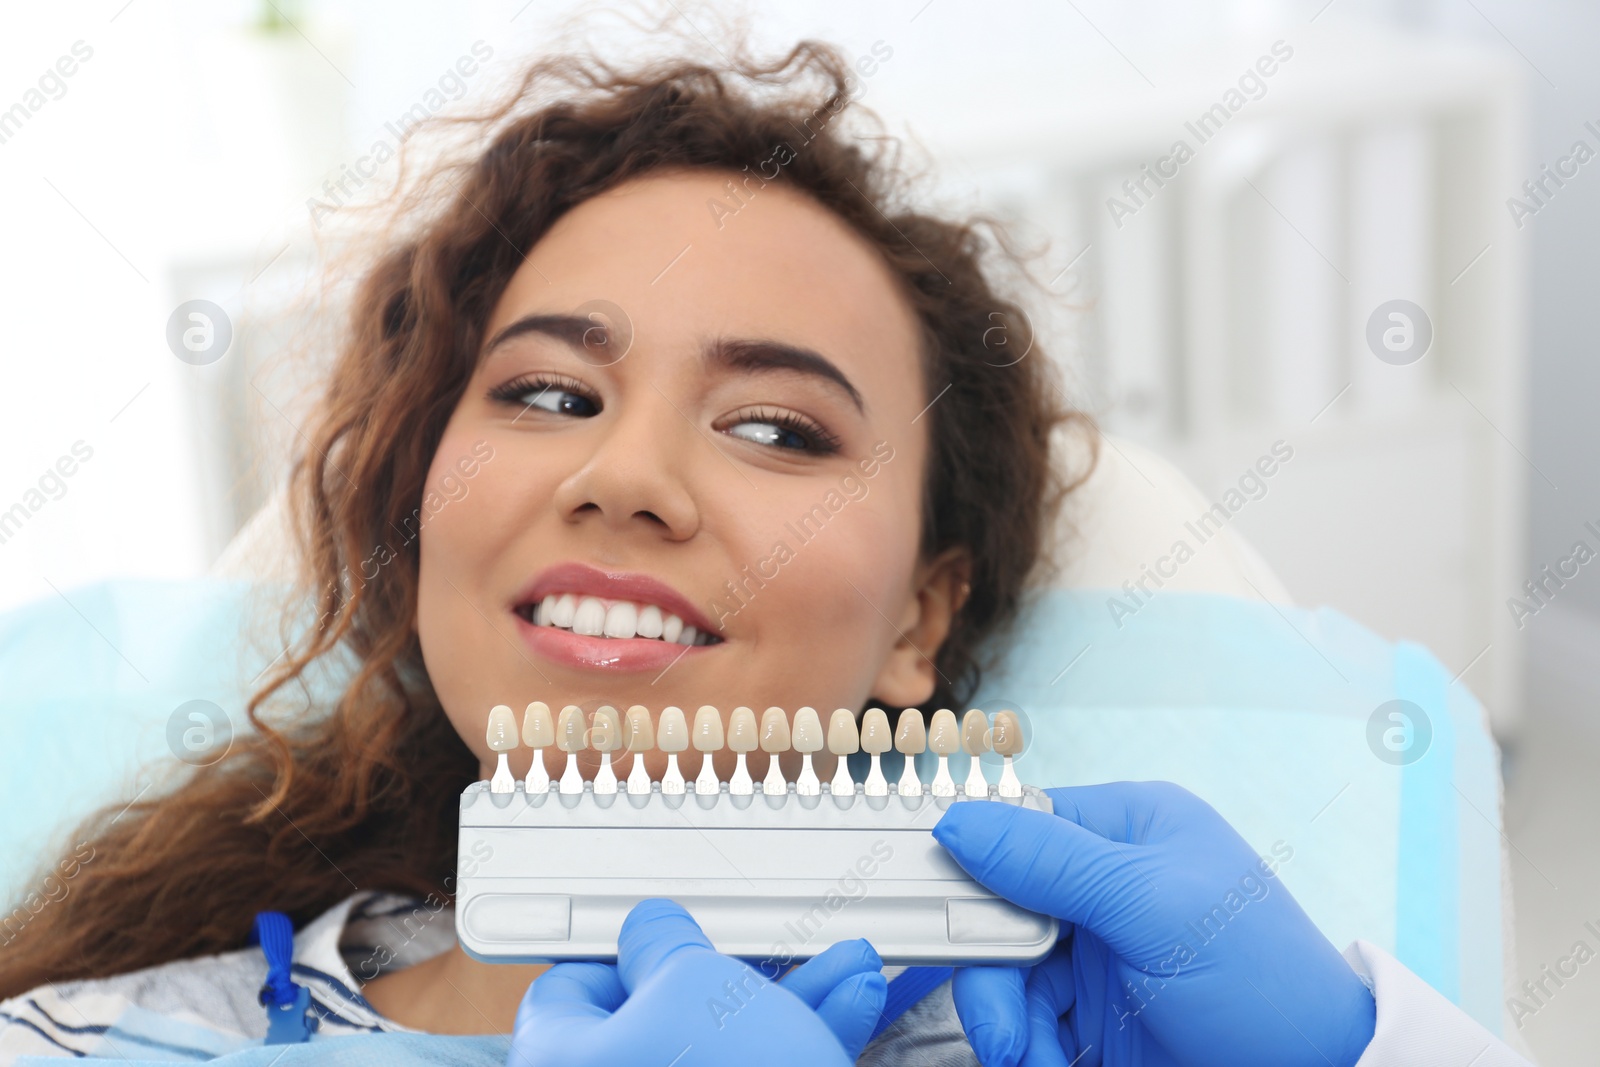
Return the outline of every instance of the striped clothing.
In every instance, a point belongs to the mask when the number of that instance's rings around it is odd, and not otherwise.
[[[259,1044],[267,1031],[267,1014],[257,998],[268,967],[259,947],[251,947],[215,955],[173,962],[111,978],[50,984],[0,1003],[0,1067],[9,1067],[19,1056],[100,1057],[139,1060],[202,1060]],[[296,933],[291,976],[309,992],[318,1027],[313,1039],[363,1033],[418,1033],[378,1013],[361,994],[362,983],[444,952],[455,944],[453,909],[394,894],[370,891],[353,894]],[[977,1064],[958,1022],[947,982],[911,1009],[867,1048],[857,1063],[871,1067],[914,1064],[930,1067],[973,1067]]]

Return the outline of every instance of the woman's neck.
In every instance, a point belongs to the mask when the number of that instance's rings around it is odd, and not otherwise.
[[[513,965],[484,963],[469,956],[457,944],[447,951],[415,965],[384,974],[362,986],[362,995],[385,1017],[410,1028],[431,1033],[464,1035],[493,1033],[509,1035],[513,1030],[517,1009],[532,980],[549,968],[546,964]]]

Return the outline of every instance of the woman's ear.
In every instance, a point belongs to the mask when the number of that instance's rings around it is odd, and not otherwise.
[[[913,576],[912,594],[900,619],[896,620],[898,638],[872,687],[872,699],[896,707],[920,706],[931,697],[940,679],[935,664],[939,651],[951,630],[954,617],[970,593],[971,560],[967,548],[957,546],[918,566]]]

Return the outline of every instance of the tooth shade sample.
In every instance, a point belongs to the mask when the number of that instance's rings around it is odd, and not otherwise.
[[[604,605],[598,598],[584,597],[578,603],[571,627],[572,633],[589,636],[599,636],[603,633],[607,614]]]
[[[678,764],[678,753],[685,751],[690,746],[690,732],[683,711],[674,705],[663,709],[658,721],[657,748],[668,754],[667,766],[661,780],[661,790],[664,795],[682,795],[685,790],[685,782]]]
[[[639,610],[635,626],[636,635],[645,638],[661,638],[663,631],[663,617],[660,609],[654,605],[645,605]]]
[[[830,718],[827,737],[829,751],[840,758],[836,764],[836,771],[830,787],[834,796],[853,796],[856,791],[854,782],[849,770],[847,756],[859,750],[859,734],[853,712],[847,708],[836,709]]]
[[[562,751],[570,754],[582,751],[585,747],[585,724],[582,709],[575,705],[568,705],[562,709],[557,722],[557,747]]]
[[[949,756],[960,750],[960,728],[954,713],[949,709],[939,709],[934,714],[929,731],[928,747],[939,756],[936,773],[930,789],[934,796],[956,796],[956,787],[949,770]]]
[[[601,753],[601,763],[595,774],[593,785],[595,793],[609,795],[617,793],[617,779],[612,766],[612,753],[620,747],[622,739],[621,726],[616,709],[608,705],[603,705],[595,711],[590,724],[589,737],[590,747]]]
[[[724,730],[719,711],[715,707],[707,705],[699,708],[696,713],[693,726],[693,747],[700,752],[709,753],[721,750],[724,746]]]
[[[874,755],[889,751],[892,746],[892,735],[886,713],[879,708],[868,708],[861,721],[859,742],[861,750]]]
[[[1022,786],[1013,766],[1013,757],[1021,754],[1024,744],[1020,721],[1014,712],[1009,710],[1001,710],[996,713],[991,738],[995,752],[1003,756],[1003,766],[1001,778],[997,791],[1001,797],[1015,798],[1022,796]]]
[[[926,751],[926,732],[921,710],[913,708],[902,710],[895,738],[895,749],[905,755],[902,772],[897,788],[898,794],[904,797],[923,796],[923,787],[916,769],[916,755]]]
[[[827,746],[829,751],[836,755],[847,756],[860,750],[858,729],[853,712],[846,708],[836,709],[830,718],[827,736]]]
[[[624,733],[624,747],[631,753],[641,755],[655,748],[654,730],[648,709],[641,705],[633,705],[628,708],[625,714]]]
[[[554,723],[548,705],[540,701],[535,701],[527,705],[522,726],[522,736],[523,744],[534,749],[548,748],[554,745]]]
[[[759,747],[765,752],[774,754],[789,751],[791,747],[791,731],[783,709],[776,707],[770,707],[762,714]]]
[[[497,753],[497,765],[490,781],[490,790],[495,793],[511,793],[515,791],[515,779],[510,772],[506,753],[517,747],[515,724],[511,709],[504,705],[496,705],[491,710],[487,727],[487,742],[491,750]]]
[[[753,782],[747,767],[747,754],[758,747],[759,733],[753,709],[740,705],[731,712],[727,730],[727,748],[736,753],[736,767],[728,782],[730,795],[753,795]]]
[[[525,791],[529,794],[543,794],[548,792],[550,779],[544,762],[544,750],[554,745],[554,725],[548,705],[537,700],[526,706],[522,727],[523,743],[534,750],[532,761],[525,778]]]
[[[923,716],[919,709],[911,708],[902,710],[895,738],[895,750],[907,755],[917,755],[927,750],[927,736]]]
[[[487,743],[490,750],[499,753],[510,751],[518,747],[517,731],[512,709],[505,705],[496,705],[491,710],[487,725]]]
[[[559,791],[564,794],[579,794],[583,792],[583,780],[577,764],[577,753],[586,748],[586,724],[582,709],[575,705],[566,705],[557,718],[557,748],[568,754],[566,765],[559,784]]]
[[[949,756],[959,751],[961,746],[961,733],[954,712],[948,709],[938,709],[933,716],[927,739],[927,747],[939,756]]]
[[[966,795],[972,798],[987,798],[989,790],[982,769],[980,757],[990,749],[990,730],[986,713],[979,709],[970,709],[962,719],[962,747],[971,757],[968,776],[964,788]]]
[[[769,796],[786,795],[788,786],[784,778],[778,754],[790,750],[791,734],[788,721],[783,709],[774,706],[766,709],[761,717],[759,744],[760,749],[769,754],[768,770],[763,782],[763,793]]]
[[[817,752],[823,748],[825,739],[820,719],[817,712],[812,707],[802,707],[796,712],[792,732],[791,746],[795,751],[806,754]]]
[[[637,609],[631,602],[619,601],[606,610],[602,628],[605,636],[613,638],[633,638],[636,632],[637,620]]]
[[[601,753],[608,754],[620,749],[622,741],[622,732],[616,708],[606,705],[596,710],[590,732],[590,746]]]
[[[891,749],[892,734],[886,714],[880,708],[868,708],[862,718],[860,728],[860,748],[871,756],[869,771],[864,787],[865,794],[869,796],[888,796],[887,782],[881,770],[881,754]]]
[[[817,712],[812,707],[802,707],[796,713],[792,729],[792,748],[802,754],[802,767],[796,782],[796,795],[815,796],[820,795],[820,782],[813,768],[812,755],[823,748],[825,740],[821,722]]]
[[[714,795],[720,791],[720,782],[715,773],[712,754],[723,747],[724,733],[720,713],[715,707],[707,705],[697,709],[693,725],[692,736],[693,748],[703,753],[702,765],[695,783],[695,793],[705,795]]]
[[[674,705],[663,709],[660,716],[656,744],[661,751],[668,753],[676,753],[688,750],[690,743],[688,724],[683,711]]]
[[[961,721],[961,747],[970,755],[978,756],[990,750],[989,725],[986,713],[978,709],[970,709]]]
[[[731,714],[727,729],[726,748],[737,753],[746,753],[756,750],[759,746],[759,733],[755,716],[752,708],[741,706],[735,708]]]
[[[654,733],[648,709],[641,705],[633,705],[628,708],[624,717],[624,743],[628,751],[633,754],[632,764],[627,783],[628,794],[645,795],[651,794],[651,780],[645,766],[644,754],[654,748]]]
[[[1001,756],[1012,757],[1022,754],[1024,743],[1020,721],[1015,712],[1008,710],[999,710],[996,714],[992,730],[991,740],[993,751]]]

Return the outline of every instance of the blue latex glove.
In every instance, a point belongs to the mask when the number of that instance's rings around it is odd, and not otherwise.
[[[532,983],[519,1008],[508,1067],[667,1067],[743,1063],[821,1067],[849,1067],[866,1044],[884,1006],[887,988],[878,955],[864,939],[838,943],[774,983],[742,961],[718,953],[684,908],[668,900],[654,899],[640,902],[625,919],[619,937],[617,964],[567,963],[555,965]]]
[[[1277,879],[1275,866],[1261,859],[1212,807],[1170,782],[1151,782],[1050,789],[1055,814],[994,802],[956,802],[932,832],[974,879],[1024,908],[1063,919],[1062,935],[1052,955],[1031,969],[981,967],[958,970],[953,983],[955,1004],[974,1049],[986,1067],[1153,1064],[1347,1067],[1357,1061],[1374,1034],[1376,1005],[1370,991]]]

